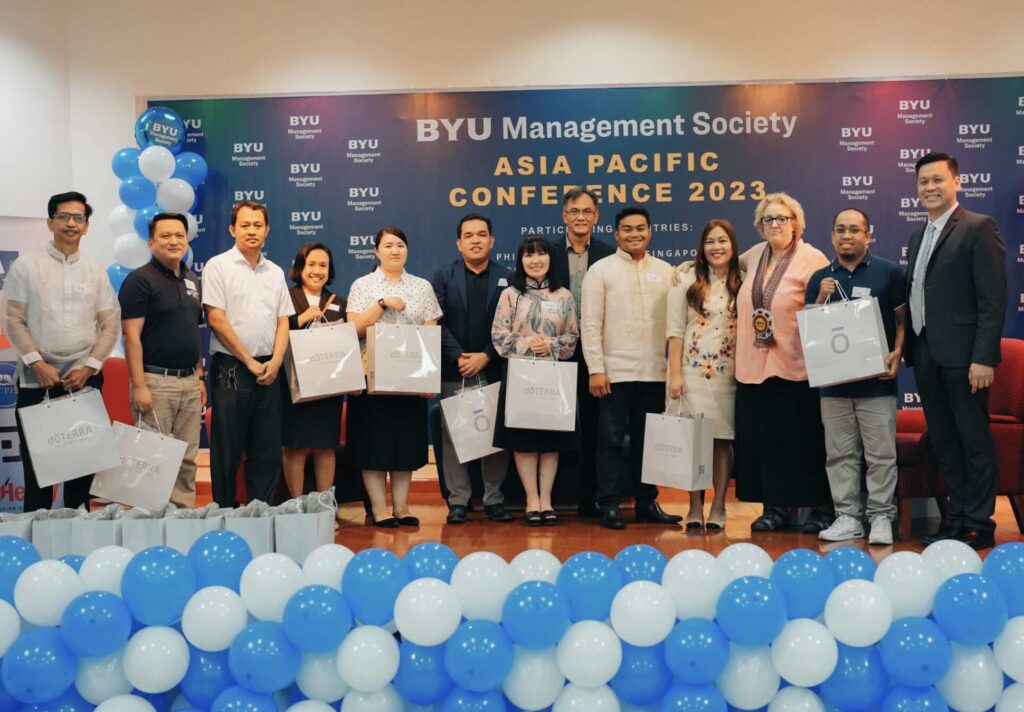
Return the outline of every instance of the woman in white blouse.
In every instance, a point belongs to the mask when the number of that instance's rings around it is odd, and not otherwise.
[[[353,466],[361,469],[372,508],[372,523],[379,527],[418,526],[419,520],[409,512],[408,497],[413,471],[427,464],[427,397],[365,394],[350,398],[347,421],[346,460]],[[361,339],[365,338],[366,330],[380,320],[395,321],[400,313],[416,324],[436,325],[442,313],[431,285],[427,280],[408,274],[404,269],[408,256],[408,241],[401,229],[387,225],[375,235],[375,252],[380,266],[353,283],[347,302],[348,320],[354,324]],[[388,472],[391,476],[392,509],[387,508],[386,479]]]

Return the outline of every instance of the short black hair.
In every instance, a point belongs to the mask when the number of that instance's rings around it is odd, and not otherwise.
[[[863,218],[867,227],[870,232],[872,223],[867,213],[862,209],[854,207],[845,207],[837,212],[834,217],[831,224],[834,226],[839,216],[842,212],[852,211],[860,214]]]
[[[62,203],[71,202],[79,202],[85,205],[85,213],[87,222],[94,211],[89,204],[85,195],[76,191],[69,191],[63,193],[55,194],[49,198],[47,209],[49,218],[52,220],[57,211],[57,206]]]
[[[401,239],[408,247],[408,240],[404,232],[399,228],[393,225],[389,225],[381,228],[376,234],[374,240],[375,249],[379,246],[385,235],[393,235]]]
[[[585,187],[578,186],[570,189],[565,192],[563,198],[563,208],[580,197],[586,195],[590,197],[596,206],[600,203],[599,199],[595,192]]]
[[[457,226],[456,235],[457,239],[461,239],[461,233],[463,224],[468,221],[479,220],[485,222],[487,227],[488,233],[492,235],[492,224],[489,218],[480,214],[475,213],[471,213],[462,217],[459,221]]]
[[[649,228],[651,223],[649,214],[645,207],[635,205],[627,206],[617,212],[615,218],[615,230],[617,231],[622,220],[630,216],[639,215],[643,216],[646,220]]]
[[[148,227],[148,234],[150,238],[153,238],[155,233],[155,227],[158,221],[165,220],[177,220],[183,225],[187,236],[188,228],[187,218],[183,215],[179,213],[165,212],[156,214],[149,222]]]
[[[324,251],[328,257],[328,276],[326,281],[326,285],[331,285],[335,277],[335,268],[333,256],[329,248],[325,245],[319,242],[307,242],[299,248],[289,272],[289,277],[296,286],[302,286],[301,275],[310,252],[317,249]]]
[[[518,246],[515,266],[510,284],[521,293],[525,293],[527,276],[523,264],[523,259],[526,254],[538,253],[551,255],[552,250],[549,242],[543,237],[535,233],[529,233]],[[548,288],[553,291],[563,287],[557,273],[550,264],[547,276]]]
[[[957,160],[948,154],[941,152],[930,152],[917,161],[915,165],[915,175],[919,174],[922,167],[931,163],[945,161],[949,167],[954,177],[958,177],[960,174]]]

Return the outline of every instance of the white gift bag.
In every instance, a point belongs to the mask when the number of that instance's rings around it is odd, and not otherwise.
[[[165,520],[165,545],[187,555],[196,540],[208,532],[222,529],[224,520],[223,512],[214,502],[198,510],[178,510],[169,514]]]
[[[290,346],[286,359],[289,388],[292,402],[298,403],[335,396],[345,393],[364,390],[366,385],[358,336],[353,323],[331,323],[322,322],[307,329],[289,331]]]
[[[799,333],[810,387],[820,387],[834,385],[877,377],[886,373],[885,359],[888,354],[888,344],[877,298],[873,297],[847,300],[843,294],[843,301],[808,307],[797,313]]]
[[[165,545],[165,520],[161,518],[123,518],[122,523],[122,535],[123,545],[134,553],[150,547]]]
[[[441,327],[434,325],[418,325],[410,323],[385,323],[379,321],[366,331],[367,392],[397,395],[415,395],[438,394],[441,389]]]
[[[89,475],[118,465],[120,461],[109,419],[99,390],[89,388],[64,397],[51,399],[47,396],[43,403],[18,409],[24,430],[26,445],[30,454],[39,486],[45,487]]]
[[[86,556],[93,551],[101,547],[115,545],[119,547],[122,543],[122,527],[124,520],[118,516],[123,508],[118,504],[111,504],[103,509],[83,514],[71,520],[71,554]]]
[[[0,536],[13,536],[22,538],[31,543],[32,541],[32,529],[35,512],[21,513],[4,513],[0,512]]]
[[[241,508],[224,511],[224,529],[235,533],[242,537],[249,546],[254,557],[267,553],[274,553],[274,518],[268,504],[257,500],[253,500]]]
[[[669,487],[689,491],[702,490],[712,487],[715,422],[700,415],[694,417],[682,416],[682,398],[677,413],[648,413],[646,417],[641,479],[643,483]]]
[[[112,427],[120,460],[117,466],[97,472],[90,487],[90,494],[108,500],[146,509],[157,509],[169,501],[177,477],[187,448],[187,442],[163,435],[154,411],[153,416],[158,432],[141,429],[142,413],[135,427],[116,421]]]
[[[85,511],[66,508],[53,510],[38,510],[35,517],[31,523],[32,531],[31,540],[43,559],[56,559],[72,553],[72,521]]]
[[[467,389],[463,380],[463,388],[452,396],[441,400],[440,404],[444,425],[460,463],[466,463],[501,451],[492,445],[497,412],[500,384],[496,383]]]
[[[555,431],[574,431],[576,424],[577,379],[578,365],[574,362],[561,362],[553,359],[525,358],[509,358],[507,366],[504,422],[506,427]]]

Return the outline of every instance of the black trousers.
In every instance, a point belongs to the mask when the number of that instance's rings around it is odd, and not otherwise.
[[[585,360],[582,356],[582,347],[578,346],[574,360],[578,362],[577,376],[577,401],[580,425],[581,447],[579,454],[579,482],[578,503],[583,504],[595,501],[597,488],[596,463],[596,455],[598,444],[599,418],[599,400],[592,396],[589,389],[589,380],[590,374]]]
[[[53,501],[53,486],[39,487],[35,471],[26,444],[21,418],[16,411],[16,423],[19,440],[19,447],[24,476],[24,511],[29,512],[41,509],[50,509]],[[64,507],[76,508],[89,502],[89,491],[93,478],[92,474],[63,483],[64,491]],[[18,388],[16,409],[39,404],[44,401],[48,389],[38,388]],[[102,391],[103,377],[101,371],[87,380],[86,386]],[[59,385],[48,390],[50,398],[56,398],[68,395],[63,386]]]
[[[599,400],[597,460],[596,464],[597,486],[597,503],[602,508],[617,506],[620,500],[619,484],[621,468],[625,467],[621,455],[626,436],[629,435],[629,473],[633,489],[633,496],[638,504],[654,501],[658,495],[657,486],[641,483],[641,475],[644,439],[647,413],[662,413],[665,406],[665,382],[620,382],[612,384],[610,394]]]
[[[244,452],[245,458],[245,481],[248,498],[271,502],[283,469],[281,448],[282,436],[282,389],[276,381],[268,386],[259,386],[255,378],[242,362],[227,354],[213,353],[209,371],[212,417],[210,462],[213,499],[222,507],[236,507],[236,474]],[[256,360],[268,361],[268,357]]]
[[[949,495],[948,524],[993,533],[995,528],[993,518],[998,481],[998,463],[994,444],[989,427],[988,399],[990,390],[983,389],[972,395],[968,378],[968,368],[943,368],[931,356],[926,329],[916,339],[914,357],[915,376],[927,423],[928,435],[947,485]]]

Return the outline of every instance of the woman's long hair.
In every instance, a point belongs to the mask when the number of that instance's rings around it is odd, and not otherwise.
[[[705,251],[704,242],[710,232],[717,227],[721,227],[728,236],[732,251],[726,281],[726,285],[729,296],[727,307],[732,315],[736,316],[736,299],[741,283],[739,263],[739,249],[735,230],[730,221],[723,219],[712,219],[705,226],[701,234],[694,266],[696,280],[688,289],[686,295],[687,302],[698,314],[707,315],[704,309],[704,304],[710,288],[710,278],[711,272]]]
[[[553,269],[551,244],[544,238],[536,234],[528,234],[520,244],[517,253],[516,262],[510,285],[522,294],[526,292],[527,287],[526,283],[527,277],[523,263],[524,257],[528,254],[540,253],[549,255],[549,267],[547,276],[548,288],[552,291],[559,289],[562,285],[557,274]]]

